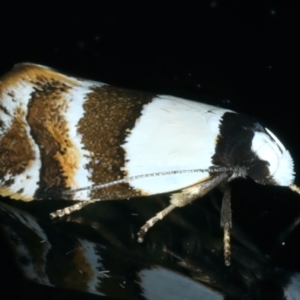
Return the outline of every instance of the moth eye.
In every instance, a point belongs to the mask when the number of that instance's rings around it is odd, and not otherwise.
[[[257,181],[264,179],[270,175],[268,166],[270,165],[267,161],[257,160],[259,161],[252,162],[249,167],[247,171],[247,175],[254,180]]]

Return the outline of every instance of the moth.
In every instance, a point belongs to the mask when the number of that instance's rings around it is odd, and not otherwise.
[[[106,84],[65,75],[46,67],[28,63],[17,65],[0,79],[0,195],[23,201],[30,201],[40,199],[55,199],[78,200],[74,205],[52,213],[51,217],[61,217],[96,201],[119,199],[170,193],[170,204],[145,223],[138,233],[138,241],[142,242],[147,230],[177,207],[182,207],[203,196],[216,187],[220,187],[224,192],[221,216],[221,225],[224,229],[224,246],[225,264],[230,265],[230,242],[231,214],[229,181],[239,177],[249,177],[258,183],[271,185],[286,186],[300,194],[300,190],[294,183],[294,170],[293,161],[290,154],[276,136],[268,129],[259,124],[255,118],[210,105],[174,97],[123,89]]]

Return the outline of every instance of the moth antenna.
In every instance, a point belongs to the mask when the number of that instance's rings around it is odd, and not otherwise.
[[[293,184],[289,186],[290,189],[300,195],[300,187],[296,186],[298,185]]]
[[[107,183],[91,186],[76,189],[68,190],[70,191],[65,191],[62,193],[66,195],[68,194],[72,194],[76,192],[88,190],[97,190],[105,188],[111,186],[127,182],[129,181],[128,178],[122,178],[124,179],[120,179],[112,181]]]
[[[162,172],[150,173],[127,177],[109,182],[92,186],[75,189],[63,192],[64,195],[71,194],[81,191],[90,190],[92,191],[101,189],[109,187],[115,185],[132,181],[133,180],[150,177],[159,176],[173,175],[187,173],[194,173],[203,172],[216,173],[231,172],[235,172],[239,171],[239,168],[227,167],[210,167],[212,168],[204,169],[199,169],[179,170]]]

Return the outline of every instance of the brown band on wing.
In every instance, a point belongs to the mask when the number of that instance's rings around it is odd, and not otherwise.
[[[121,146],[124,142],[127,135],[134,126],[136,121],[140,117],[144,105],[152,101],[153,95],[146,93],[120,89],[106,85],[102,87],[95,87],[92,92],[88,94],[86,101],[84,105],[85,115],[79,122],[78,131],[82,136],[82,140],[85,146],[92,155],[92,160],[86,167],[92,171],[91,180],[96,184],[106,183],[118,179],[123,178],[127,175],[122,170],[125,164],[125,153]],[[93,191],[91,197],[95,199],[99,198],[103,199],[126,198],[140,195],[140,192],[131,188],[129,184],[124,183],[103,189]]]
[[[14,176],[22,173],[31,166],[32,162],[36,159],[34,150],[32,146],[32,141],[28,138],[26,130],[27,125],[24,121],[24,112],[20,109],[16,109],[14,113],[13,121],[10,127],[2,136],[0,146],[0,178],[2,182],[2,186],[0,189],[0,194],[3,196],[10,196],[16,199],[22,198],[16,191],[12,191],[9,187],[14,183]],[[25,200],[33,200],[31,199],[22,199]]]
[[[64,116],[70,104],[65,95],[71,87],[67,85],[64,81],[57,80],[53,77],[45,77],[39,74],[32,82],[34,85],[34,91],[29,102],[27,120],[30,127],[32,136],[40,150],[41,161],[40,180],[40,184],[39,188],[36,192],[36,198],[49,198],[62,197],[61,192],[72,186],[72,179],[77,168],[77,160],[69,153],[75,148],[68,134],[68,125]]]

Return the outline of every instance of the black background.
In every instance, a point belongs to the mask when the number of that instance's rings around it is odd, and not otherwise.
[[[300,39],[300,2],[266,1],[198,1],[193,4],[181,1],[96,1],[96,5],[88,1],[35,1],[3,2],[0,6],[0,27],[1,31],[0,56],[0,73],[4,74],[17,62],[33,62],[49,66],[71,74],[124,87],[174,95],[206,102],[255,116],[278,136],[294,158],[296,174],[300,165],[299,119]],[[269,255],[271,250],[269,246],[277,236],[280,229],[285,228],[300,214],[300,198],[283,188],[258,187],[251,182],[239,181],[234,184],[233,203],[234,218],[252,236],[255,243]],[[278,263],[293,271],[300,270],[299,249],[300,233],[297,229],[277,258]],[[1,273],[4,291],[10,291],[19,280],[9,260],[9,250],[2,246]],[[296,175],[296,183],[300,184],[300,177]]]

